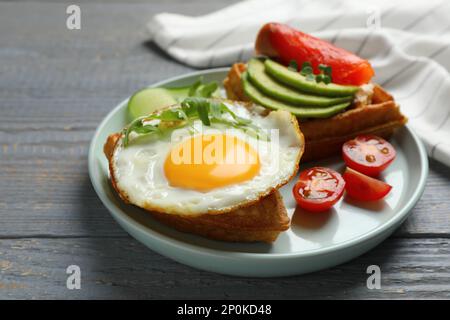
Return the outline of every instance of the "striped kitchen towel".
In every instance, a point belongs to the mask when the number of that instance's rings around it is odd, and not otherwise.
[[[394,0],[307,0],[248,0],[233,5],[213,13],[194,18],[175,14],[163,13],[154,16],[148,25],[153,41],[173,58],[190,66],[205,68],[229,65],[237,61],[246,61],[253,53],[254,40],[259,29],[265,22],[281,22],[320,37],[370,60],[376,72],[375,81],[392,93],[400,104],[403,112],[409,117],[411,125],[422,139],[430,156],[450,166],[450,63],[450,2],[443,0],[412,0],[408,1]]]

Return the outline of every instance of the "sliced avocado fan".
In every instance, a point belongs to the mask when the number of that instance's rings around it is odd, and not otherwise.
[[[359,90],[359,86],[341,85],[331,83],[327,84],[322,82],[318,83],[315,81],[310,81],[304,76],[298,72],[293,71],[282,65],[272,60],[268,59],[264,63],[266,72],[277,80],[287,85],[305,92],[324,96],[335,97],[352,96]]]
[[[253,85],[263,93],[278,100],[283,101],[296,106],[306,106],[315,107],[313,106],[323,107],[330,106],[346,102],[350,102],[353,98],[353,96],[347,96],[334,98],[315,95],[299,92],[298,90],[279,83],[265,72],[265,66],[263,61],[257,58],[252,58],[248,63],[248,76]]]
[[[329,117],[342,111],[350,105],[350,102],[347,102],[327,107],[300,107],[292,105],[287,104],[283,102],[273,99],[265,95],[261,92],[249,81],[247,72],[244,72],[242,76],[242,83],[245,94],[254,102],[268,108],[276,110],[285,110],[300,118],[324,118]]]

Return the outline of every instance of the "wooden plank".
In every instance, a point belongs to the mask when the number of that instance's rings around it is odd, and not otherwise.
[[[413,210],[411,215],[405,222],[395,235],[400,236],[416,235],[427,236],[439,235],[448,237],[450,234],[450,221],[448,218],[450,211],[450,168],[434,160],[430,159],[430,169],[429,176],[426,183],[426,187],[422,197]]]
[[[132,239],[46,239],[2,240],[0,244],[0,298],[72,299],[76,298],[95,299],[113,298],[120,299],[164,298],[185,299],[205,298],[216,299],[285,299],[302,298],[347,299],[374,298],[393,299],[424,298],[450,298],[450,239],[391,239],[371,252],[351,262],[332,269],[302,276],[273,279],[260,279],[229,277],[192,269],[167,259],[147,249]],[[81,290],[67,290],[66,285],[66,268],[73,263],[81,268]],[[366,286],[367,277],[366,268],[373,263],[381,267],[381,290],[369,290]]]

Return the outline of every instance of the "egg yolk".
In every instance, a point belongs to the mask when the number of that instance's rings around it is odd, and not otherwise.
[[[171,186],[200,191],[205,192],[212,189],[240,183],[251,179],[258,174],[261,167],[258,152],[246,142],[234,136],[222,134],[210,134],[208,135],[199,135],[185,140],[172,149],[166,159],[164,165],[164,173]]]

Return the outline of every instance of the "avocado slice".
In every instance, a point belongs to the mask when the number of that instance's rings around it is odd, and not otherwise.
[[[261,92],[249,81],[247,71],[242,76],[242,82],[244,93],[254,102],[268,108],[276,110],[284,110],[288,111],[298,117],[303,118],[324,118],[329,117],[342,111],[350,105],[350,102],[347,102],[327,107],[299,107],[291,105],[285,103],[266,96]]]
[[[352,86],[333,84],[318,83],[315,81],[308,81],[305,76],[297,72],[290,70],[286,67],[268,58],[264,63],[267,73],[272,76],[277,80],[302,91],[325,96],[334,97],[340,97],[354,95],[359,90],[359,86]]]
[[[353,96],[348,96],[333,98],[302,93],[290,87],[283,85],[276,81],[265,72],[265,67],[264,62],[257,58],[252,58],[248,63],[248,76],[253,85],[257,87],[263,93],[274,98],[294,105],[302,106],[321,107],[334,105],[345,102],[350,102],[353,98]]]

